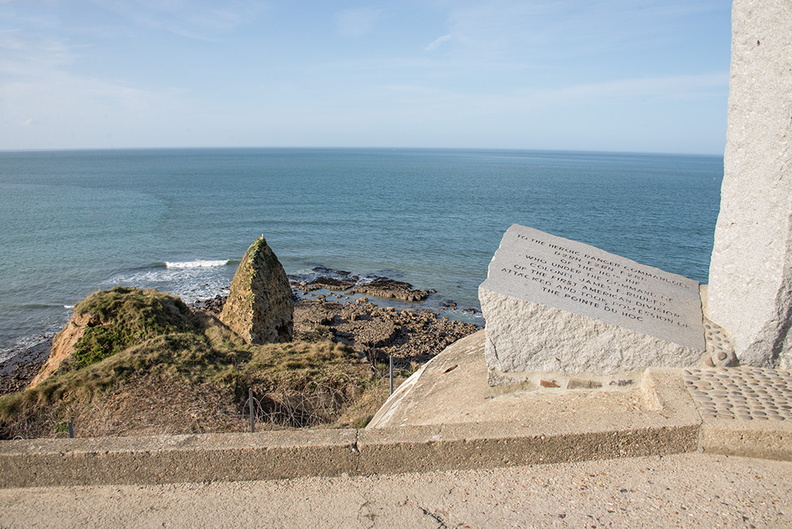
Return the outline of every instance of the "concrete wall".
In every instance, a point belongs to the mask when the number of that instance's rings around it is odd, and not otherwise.
[[[730,332],[738,359],[745,364],[792,367],[792,268],[792,0],[734,0],[732,15],[732,54],[727,137],[720,213],[716,229],[709,281],[709,317]]]

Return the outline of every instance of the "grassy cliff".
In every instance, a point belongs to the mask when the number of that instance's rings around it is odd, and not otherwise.
[[[0,438],[64,435],[67,422],[72,422],[77,436],[239,431],[250,428],[247,414],[249,389],[254,391],[259,428],[318,426],[363,426],[386,396],[386,384],[370,365],[345,346],[325,340],[248,346],[210,314],[194,313],[178,299],[156,291],[120,287],[93,294],[75,307],[73,321],[81,322],[81,332],[55,370],[34,387],[0,397]]]

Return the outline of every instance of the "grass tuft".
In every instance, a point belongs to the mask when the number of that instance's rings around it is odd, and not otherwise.
[[[89,316],[87,329],[75,345],[75,359],[68,367],[77,369],[86,367],[124,350],[131,346],[161,335],[195,330],[197,323],[189,308],[179,299],[152,289],[145,290],[129,287],[116,287],[111,290],[96,292],[75,306],[75,314],[82,316]]]

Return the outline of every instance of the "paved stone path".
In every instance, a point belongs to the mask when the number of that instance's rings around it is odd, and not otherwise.
[[[685,385],[692,396],[703,418],[765,421],[764,420],[792,421],[792,372],[781,370],[742,366],[737,368],[710,368],[688,369],[684,372]]]

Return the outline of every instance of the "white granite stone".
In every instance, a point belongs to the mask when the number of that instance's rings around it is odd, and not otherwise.
[[[677,367],[698,365],[705,349],[699,284],[692,280],[632,261],[585,244],[554,236],[528,227],[513,225],[507,231],[489,267],[487,280],[480,286],[479,293],[487,337],[485,351],[492,384],[518,382],[523,373],[542,371],[565,375],[582,373],[605,375],[643,370],[647,367]]]
[[[710,268],[708,316],[729,333],[737,357],[742,364],[770,367],[792,367],[792,202],[792,2],[788,0],[734,0],[732,15],[733,38],[727,136],[720,210]]]

